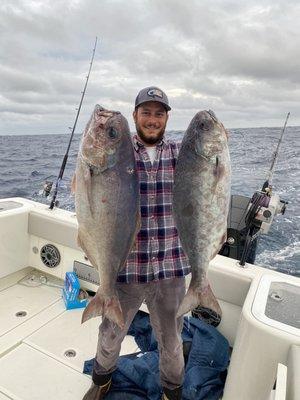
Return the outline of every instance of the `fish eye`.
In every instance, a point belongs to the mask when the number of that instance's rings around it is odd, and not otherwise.
[[[210,125],[209,121],[204,121],[200,123],[200,129],[204,131],[209,131],[211,127],[211,123]]]
[[[112,127],[110,127],[108,131],[108,135],[110,139],[116,139],[118,136],[118,132]]]

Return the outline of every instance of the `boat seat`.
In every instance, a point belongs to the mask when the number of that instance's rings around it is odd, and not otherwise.
[[[77,250],[81,250],[77,243],[77,227],[75,224],[61,218],[55,218],[32,211],[30,211],[28,219],[28,233],[42,238],[50,241],[54,241],[63,245]]]
[[[288,387],[287,396],[288,400],[300,400],[300,378],[299,380],[300,374],[300,345],[291,345],[288,355],[287,364],[288,368],[287,379],[287,389]]]

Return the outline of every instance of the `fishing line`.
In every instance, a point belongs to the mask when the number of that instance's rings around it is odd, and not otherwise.
[[[278,142],[276,149],[274,153],[270,169],[268,173],[267,179],[264,183],[262,189],[263,192],[267,192],[267,189],[271,189],[272,180],[274,171],[274,168],[278,157],[279,151],[279,150],[286,127],[290,114],[290,112],[288,112],[282,131],[281,135]]]
[[[57,179],[54,192],[49,208],[52,209],[59,204],[56,200],[57,195],[58,191],[64,172],[68,158],[68,155],[71,144],[74,134],[78,119],[85,94],[91,71],[95,53],[97,44],[97,37],[96,37],[92,55],[89,69],[88,74],[86,77],[86,81],[84,87],[79,105],[77,110],[77,114],[75,120],[72,130],[70,139],[68,145],[67,150],[63,159],[58,178]],[[50,193],[51,188],[47,188],[48,193]]]

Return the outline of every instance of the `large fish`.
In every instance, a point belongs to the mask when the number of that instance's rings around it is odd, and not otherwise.
[[[177,314],[181,316],[199,305],[209,309],[221,316],[221,309],[211,289],[206,276],[209,263],[219,251],[227,236],[227,219],[230,197],[230,179],[231,173],[229,152],[227,142],[227,133],[222,123],[220,123],[212,111],[200,111],[193,118],[184,136],[175,169],[173,199],[174,217],[183,249],[188,258],[192,271],[192,276],[189,288]]]
[[[133,246],[140,224],[139,187],[133,150],[128,123],[121,113],[106,110],[97,104],[82,137],[79,151],[73,188],[75,192],[75,202],[78,225],[78,244],[83,250],[94,267],[99,271],[100,279],[100,285],[96,294],[82,314],[82,322],[99,315],[105,316],[120,326],[124,327],[124,320],[120,304],[116,294],[115,285],[118,273],[123,267],[130,251]]]

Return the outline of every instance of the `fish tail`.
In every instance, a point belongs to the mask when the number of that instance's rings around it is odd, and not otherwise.
[[[195,290],[190,288],[189,288],[177,312],[177,317],[179,317],[187,313],[196,307],[199,303],[198,297]]]
[[[177,318],[187,313],[197,307],[200,306],[213,311],[221,318],[222,314],[222,311],[217,299],[211,289],[209,284],[201,290],[190,287],[189,288],[179,308],[177,314]]]
[[[99,316],[106,317],[115,323],[121,328],[124,328],[124,320],[122,311],[120,303],[117,296],[105,297],[101,294],[97,294],[89,303],[85,309],[83,313],[81,323],[83,323],[92,318],[98,317]]]

